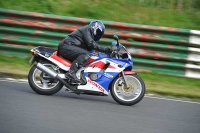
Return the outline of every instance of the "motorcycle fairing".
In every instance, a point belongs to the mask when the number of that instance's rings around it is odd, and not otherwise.
[[[41,57],[46,58],[44,59],[48,60],[53,63],[59,66],[62,70],[67,71],[68,71],[71,65],[71,62],[57,55],[57,51],[55,49],[46,47],[39,46],[31,50],[31,52],[35,52]]]
[[[78,89],[83,90],[91,91],[96,92],[100,92],[106,95],[110,95],[109,94],[107,90],[106,91],[104,87],[97,82],[91,80],[90,78],[86,77],[87,83],[86,85],[80,85],[79,84]]]
[[[104,93],[109,91],[109,87],[110,83],[114,80],[114,78],[120,74],[124,69],[129,68],[129,69],[132,68],[130,61],[122,59],[123,60],[117,60],[113,58],[112,59],[105,58],[98,60],[90,64],[84,71],[84,74],[86,78],[90,80],[88,76],[88,73],[91,72],[95,73],[99,76],[98,77],[95,81],[92,81],[93,85],[94,85],[93,87],[95,88],[94,82],[102,87],[100,90],[99,87],[96,87],[96,91],[97,89],[98,91],[104,89],[102,90],[106,90],[101,92],[105,92]],[[103,67],[108,63],[109,63],[109,66],[103,71],[102,72]],[[85,88],[87,86],[86,84]],[[79,90],[79,87],[78,88]]]
[[[71,66],[72,62],[69,61],[64,59],[64,58],[61,57],[57,55],[57,51],[54,53],[52,53],[54,54],[49,57],[63,64],[64,66],[69,67]]]
[[[124,70],[128,70],[132,69],[132,59],[131,61],[128,59],[124,59],[106,58],[109,56],[103,53],[99,52],[97,54],[93,54],[91,57],[91,58],[87,64],[86,68],[84,71],[84,76],[86,77],[87,83],[86,85],[79,85],[78,88],[79,89],[91,91],[100,92],[106,95],[108,95],[109,90],[109,86],[110,84],[114,79],[117,76]],[[52,62],[57,65],[62,69],[66,71],[68,71],[71,65],[71,62],[57,55],[57,51],[53,50],[49,50],[52,49],[50,48],[46,51],[44,50],[46,49],[39,48],[37,47],[36,49],[38,54],[42,57]],[[94,81],[91,80],[88,76],[88,72],[93,72],[97,74],[99,78]],[[103,71],[102,72],[103,67],[107,64],[109,64],[107,68]],[[48,50],[51,52],[47,52]]]
[[[50,57],[51,55],[57,51],[56,49],[47,47],[39,46],[33,49],[42,55],[46,57]]]

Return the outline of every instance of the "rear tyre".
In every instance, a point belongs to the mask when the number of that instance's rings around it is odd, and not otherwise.
[[[113,81],[111,90],[111,94],[114,100],[118,103],[122,105],[125,105],[130,106],[136,104],[142,100],[145,94],[145,85],[142,79],[137,75],[125,75],[126,81],[127,79],[127,83],[129,87],[130,88],[126,88],[125,83],[123,77],[118,77]]]
[[[33,91],[34,91],[39,94],[44,95],[51,95],[56,93],[61,90],[61,89],[63,86],[63,84],[59,81],[55,79],[52,78],[45,73],[40,70],[37,67],[36,69],[36,65],[34,65],[30,70],[28,76],[28,80],[29,84]],[[47,67],[53,71],[57,73],[61,73],[63,71],[61,70],[54,65],[48,62],[39,62],[42,64]]]

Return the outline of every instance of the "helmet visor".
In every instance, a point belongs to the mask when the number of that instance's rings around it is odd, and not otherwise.
[[[99,39],[103,36],[103,32],[105,31],[102,31],[98,28],[96,31],[96,32],[99,37]]]

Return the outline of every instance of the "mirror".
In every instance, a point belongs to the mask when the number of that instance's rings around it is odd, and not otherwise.
[[[114,40],[117,40],[117,46],[119,46],[119,42],[118,39],[119,39],[117,35],[113,35]]]
[[[117,35],[113,35],[113,37],[116,41],[117,40],[119,39]]]

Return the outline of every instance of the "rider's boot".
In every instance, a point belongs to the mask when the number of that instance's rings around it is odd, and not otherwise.
[[[73,61],[69,71],[66,75],[66,78],[70,79],[72,82],[72,84],[79,84],[83,83],[83,81],[77,78],[76,73],[80,68],[84,66],[87,61],[89,60],[90,56],[86,54],[82,54],[78,56],[76,60]]]
[[[73,62],[71,67],[70,68],[69,72],[66,73],[65,76],[69,81],[70,79],[70,83],[73,84],[80,84],[81,82],[81,80],[77,78],[76,73],[78,71],[78,67],[76,62]]]

